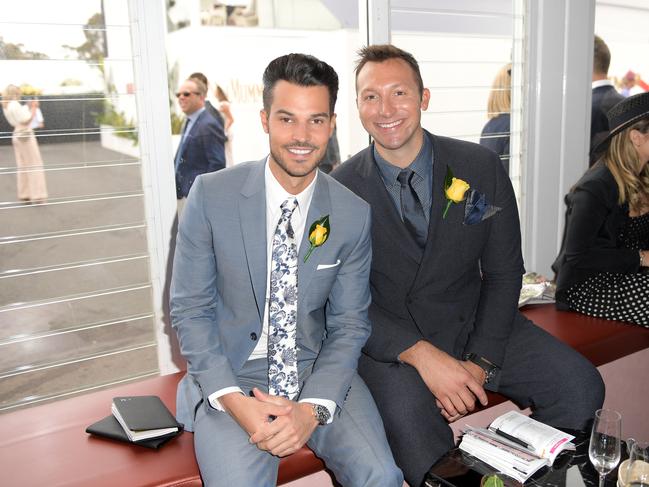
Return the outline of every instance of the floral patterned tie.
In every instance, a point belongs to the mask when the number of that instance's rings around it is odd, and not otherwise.
[[[269,393],[293,399],[299,391],[298,382],[296,336],[297,301],[298,297],[297,276],[298,263],[297,258],[297,248],[293,231],[290,221],[293,212],[297,206],[297,199],[289,198],[281,204],[282,213],[272,240],[272,254],[270,278],[269,322],[268,339]]]

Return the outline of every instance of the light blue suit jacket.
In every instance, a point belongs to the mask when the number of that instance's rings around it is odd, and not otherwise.
[[[177,418],[191,431],[195,410],[202,398],[207,405],[209,395],[223,388],[239,385],[237,376],[261,337],[267,282],[267,245],[264,164],[264,160],[240,164],[230,169],[199,176],[192,187],[180,222],[174,260],[171,293],[171,309],[172,325],[177,332],[182,353],[188,363],[188,373],[178,386]],[[356,368],[360,352],[370,333],[367,311],[370,302],[369,275],[371,261],[370,210],[366,203],[324,173],[319,172],[298,257],[298,322],[297,340],[299,360],[317,359],[300,392],[300,397],[329,399],[342,406]],[[308,231],[312,222],[326,215],[330,216],[330,235],[325,244],[315,249],[307,261],[303,261],[309,248]]]

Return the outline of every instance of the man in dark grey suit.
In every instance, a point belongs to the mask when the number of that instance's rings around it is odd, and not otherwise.
[[[603,401],[603,383],[597,370],[583,357],[524,318],[517,310],[523,267],[517,206],[511,184],[496,154],[479,145],[434,135],[421,128],[421,110],[427,110],[430,94],[424,87],[418,65],[413,56],[391,45],[367,47],[361,51],[356,70],[357,105],[362,123],[375,142],[333,171],[333,176],[371,204],[373,257],[370,281],[372,300],[369,311],[373,330],[359,362],[359,370],[377,402],[395,458],[410,486],[419,486],[431,465],[453,446],[453,436],[449,424],[475,408],[476,401],[487,404],[485,389],[502,393],[523,407],[532,406],[536,419],[559,427],[583,428]]]
[[[262,126],[269,135],[270,155],[262,160],[240,164],[224,171],[198,176],[190,193],[178,233],[171,289],[171,315],[189,371],[178,387],[177,403],[178,419],[194,434],[194,445],[203,481],[209,486],[275,486],[279,457],[291,454],[307,443],[345,486],[401,487],[403,478],[392,457],[378,411],[368,390],[356,371],[358,357],[371,329],[366,312],[370,302],[369,275],[371,258],[369,205],[318,169],[334,127],[338,78],[333,68],[311,56],[292,54],[271,61],[264,74]]]
[[[608,73],[611,57],[610,51],[607,45],[599,36],[595,35],[594,40],[594,49],[592,83],[592,98],[591,121],[590,143],[591,151],[608,135],[609,127],[607,115],[608,111],[615,105],[625,98],[617,91],[612,82],[608,78]],[[594,164],[600,154],[591,153],[590,165]]]

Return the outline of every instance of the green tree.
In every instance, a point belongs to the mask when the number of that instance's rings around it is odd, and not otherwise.
[[[34,51],[24,50],[24,45],[20,43],[15,44],[4,41],[3,37],[0,35],[0,59],[7,60],[35,60],[50,59],[46,54]]]
[[[63,47],[75,52],[80,60],[84,60],[98,69],[104,74],[104,60],[107,54],[106,52],[105,21],[103,13],[99,12],[91,16],[83,27],[83,31],[86,41],[78,46],[63,45]]]

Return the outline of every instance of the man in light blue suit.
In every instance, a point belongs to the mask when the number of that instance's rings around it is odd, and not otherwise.
[[[369,206],[318,169],[335,124],[334,108],[338,89],[338,76],[330,66],[309,55],[292,54],[272,60],[264,74],[264,109],[260,112],[263,129],[269,134],[270,156],[260,161],[244,163],[227,170],[198,176],[192,188],[179,227],[172,279],[171,313],[183,356],[188,360],[188,373],[179,385],[177,401],[178,419],[195,434],[194,443],[201,474],[206,485],[275,486],[280,457],[291,454],[307,443],[345,486],[402,486],[403,476],[395,464],[373,399],[355,370],[361,350],[370,332],[367,310],[370,302],[369,273],[371,259]],[[286,339],[291,333],[276,333],[277,325],[293,317],[293,343]],[[272,389],[295,385],[294,393],[269,393],[269,379]],[[283,288],[279,276],[293,275],[297,282]],[[297,371],[297,382],[289,384],[291,366]],[[279,356],[270,351],[285,346]],[[282,258],[291,261],[283,270]]]

